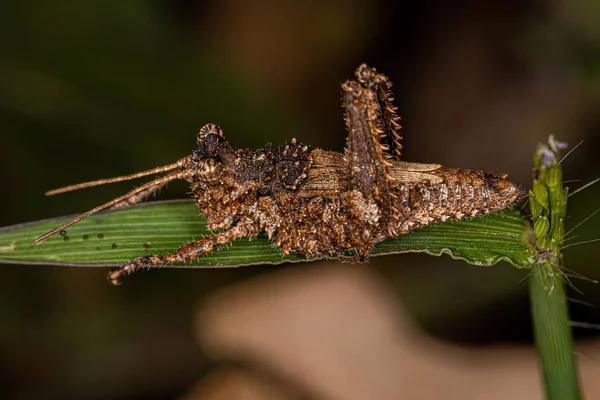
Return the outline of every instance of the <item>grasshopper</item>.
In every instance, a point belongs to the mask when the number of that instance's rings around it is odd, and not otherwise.
[[[348,133],[345,153],[329,151],[302,144],[295,139],[276,148],[270,143],[257,150],[235,149],[226,141],[223,130],[216,124],[207,124],[197,133],[197,148],[189,155],[172,164],[130,175],[78,184],[50,191],[49,195],[162,173],[160,177],[77,217],[36,239],[34,244],[101,210],[128,207],[145,199],[171,181],[181,179],[189,181],[195,202],[208,221],[208,229],[216,231],[213,235],[182,245],[175,253],[140,256],[109,272],[108,281],[117,286],[121,277],[141,268],[190,261],[203,256],[239,238],[256,236],[263,232],[285,253],[295,252],[311,256],[327,255],[351,262],[361,262],[367,260],[371,247],[387,238],[398,236],[429,224],[473,217],[499,211],[515,202],[521,191],[505,177],[479,171],[444,167],[440,165],[406,162],[401,159],[400,118],[397,114],[390,82],[386,76],[363,64],[356,69],[355,77],[342,84],[342,99]]]

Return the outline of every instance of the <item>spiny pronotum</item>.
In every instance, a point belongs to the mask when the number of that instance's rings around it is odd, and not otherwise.
[[[238,238],[253,237],[264,231],[284,253],[295,252],[311,256],[324,255],[338,257],[346,261],[359,262],[366,260],[374,244],[429,224],[466,218],[498,211],[512,204],[519,196],[519,189],[505,178],[484,172],[450,168],[435,164],[412,163],[401,160],[400,118],[397,114],[390,83],[387,77],[364,64],[356,70],[355,77],[342,84],[342,97],[348,134],[345,153],[328,151],[302,144],[295,139],[276,148],[270,143],[257,150],[244,149],[234,150],[226,140],[222,128],[212,123],[201,128],[197,136],[197,148],[188,156],[172,164],[126,176],[83,183],[49,191],[49,195],[160,173],[164,175],[81,215],[36,239],[35,244],[102,209],[127,207],[143,200],[172,180],[183,179],[190,182],[195,202],[208,221],[208,229],[219,232],[184,245],[174,253],[141,256],[109,272],[108,280],[116,285],[121,277],[141,268],[189,261],[204,256]]]

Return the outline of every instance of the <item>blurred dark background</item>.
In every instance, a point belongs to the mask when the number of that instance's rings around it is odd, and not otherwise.
[[[507,174],[522,187],[530,187],[532,152],[551,134],[573,145],[586,140],[564,163],[564,174],[573,189],[600,176],[600,23],[600,7],[593,0],[570,1],[407,2],[354,0],[346,1],[277,2],[272,0],[84,2],[27,0],[0,4],[0,177],[2,184],[0,226],[85,211],[132,188],[132,181],[46,199],[44,191],[77,182],[136,172],[172,162],[193,150],[197,130],[208,121],[220,124],[233,147],[258,147],[269,141],[279,144],[294,137],[310,145],[342,151],[346,134],[340,104],[340,85],[364,61],[391,77],[403,122],[405,159]],[[106,270],[0,265],[0,375],[3,390],[13,398],[175,398],[214,367],[197,346],[192,331],[192,316],[199,300],[215,289],[278,269],[319,267],[302,265],[222,270],[160,270],[136,274],[117,290],[105,283]],[[416,254],[372,259],[370,265],[391,285],[419,324],[431,334],[448,341],[480,346],[499,343],[531,343],[525,273],[503,263],[491,268],[474,267],[458,261]],[[598,280],[599,244],[570,247],[565,254],[566,267]],[[567,230],[596,210],[600,203],[600,184],[572,197]],[[600,315],[596,308],[573,302],[572,320],[598,324]],[[600,304],[600,289],[579,279],[573,283],[585,293],[572,296],[593,304]],[[572,242],[599,237],[599,216],[579,227]],[[161,199],[186,197],[186,184],[176,183],[160,195]],[[577,338],[590,341],[598,331],[576,329]]]

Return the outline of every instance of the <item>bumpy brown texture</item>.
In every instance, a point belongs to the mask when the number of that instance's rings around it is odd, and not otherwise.
[[[446,168],[436,164],[420,164],[401,161],[400,126],[388,79],[365,65],[361,65],[356,71],[356,79],[347,81],[341,88],[349,133],[345,154],[311,148],[294,140],[276,148],[269,144],[258,150],[234,150],[225,139],[223,132],[217,125],[208,124],[198,133],[198,147],[190,157],[180,160],[177,171],[168,176],[191,180],[193,194],[199,208],[207,217],[210,229],[220,230],[213,235],[182,246],[176,253],[140,257],[109,274],[109,280],[116,284],[122,275],[130,273],[139,267],[187,261],[200,257],[238,238],[255,236],[264,231],[286,253],[292,251],[308,255],[329,255],[356,261],[364,261],[373,245],[383,240],[429,224],[485,214],[503,209],[515,201],[519,194],[518,189],[506,179],[483,172]],[[135,201],[153,192],[146,189]]]

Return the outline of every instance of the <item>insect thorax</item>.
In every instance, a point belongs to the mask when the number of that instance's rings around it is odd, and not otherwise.
[[[286,194],[296,192],[306,179],[308,171],[312,163],[311,148],[292,139],[292,143],[287,143],[278,147],[274,147],[269,143],[262,148],[255,150],[245,149],[235,150],[234,157],[220,157],[219,175],[208,180],[201,174],[193,179],[192,190],[201,212],[207,216],[211,229],[228,227],[238,215],[251,213],[260,197],[281,197],[290,198]],[[198,168],[206,168],[206,160],[200,160]]]

